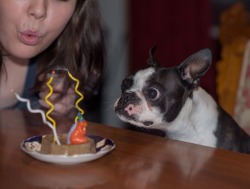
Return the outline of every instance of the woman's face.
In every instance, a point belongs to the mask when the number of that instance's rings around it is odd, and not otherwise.
[[[0,43],[2,47],[3,53],[14,58],[28,59],[33,57],[37,55],[48,47],[59,35],[61,33],[72,16],[75,9],[76,4],[77,0],[0,0]]]

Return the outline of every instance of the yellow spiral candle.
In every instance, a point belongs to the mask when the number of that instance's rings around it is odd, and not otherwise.
[[[54,109],[54,105],[48,100],[49,98],[53,93],[53,89],[51,85],[52,81],[53,81],[53,77],[50,77],[49,81],[46,83],[48,87],[50,90],[48,94],[46,95],[45,100],[47,104],[51,107],[46,113],[46,116],[47,120],[48,120],[52,123],[54,127],[56,127],[56,123],[49,115]]]
[[[78,104],[81,102],[79,101],[82,101],[84,97],[83,94],[78,91],[79,83],[80,83],[78,79],[74,78],[70,72],[68,70],[68,74],[69,76],[72,80],[76,81],[76,85],[74,89],[75,90],[75,94],[76,93],[80,96],[78,100],[76,101],[75,105],[78,110],[82,115],[84,114],[84,110],[80,108]],[[77,117],[76,115],[75,121],[77,121]]]

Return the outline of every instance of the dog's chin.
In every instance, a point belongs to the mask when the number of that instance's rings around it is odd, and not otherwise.
[[[153,124],[153,121],[147,120],[143,121],[139,121],[136,116],[126,116],[118,114],[117,114],[119,118],[123,121],[131,124],[137,126],[141,127],[145,127],[149,128],[153,126],[154,122]]]

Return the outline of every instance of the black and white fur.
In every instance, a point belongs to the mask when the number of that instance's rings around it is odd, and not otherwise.
[[[135,75],[131,75],[124,79],[122,83],[122,94],[115,104],[115,111],[119,118],[124,121],[140,127],[158,129],[165,132],[168,138],[184,141],[207,146],[220,148],[245,153],[250,153],[250,138],[246,132],[242,130],[229,114],[224,111],[206,91],[199,86],[199,80],[207,71],[211,64],[212,55],[210,49],[204,49],[191,55],[178,66],[168,68],[160,67],[158,61],[153,55],[154,48],[152,49],[150,55],[149,61],[150,67],[143,70],[138,71]]]

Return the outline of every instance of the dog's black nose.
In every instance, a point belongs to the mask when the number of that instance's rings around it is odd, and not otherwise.
[[[125,92],[123,93],[122,94],[117,104],[116,110],[117,109],[122,109],[126,106],[127,106],[128,103],[134,102],[134,101],[136,98],[136,94],[132,92],[132,93]]]
[[[146,126],[154,125],[153,124],[153,122],[151,121],[146,121],[142,123]]]
[[[134,104],[138,103],[137,100],[138,102],[138,98],[134,92],[126,92],[122,93],[122,94],[115,107],[115,112],[120,111],[122,111],[123,113],[124,109],[125,108],[130,104]]]
[[[133,93],[125,92],[124,92],[121,97],[121,101],[123,105],[128,103],[129,102],[133,101],[136,97],[135,93],[131,92]]]

